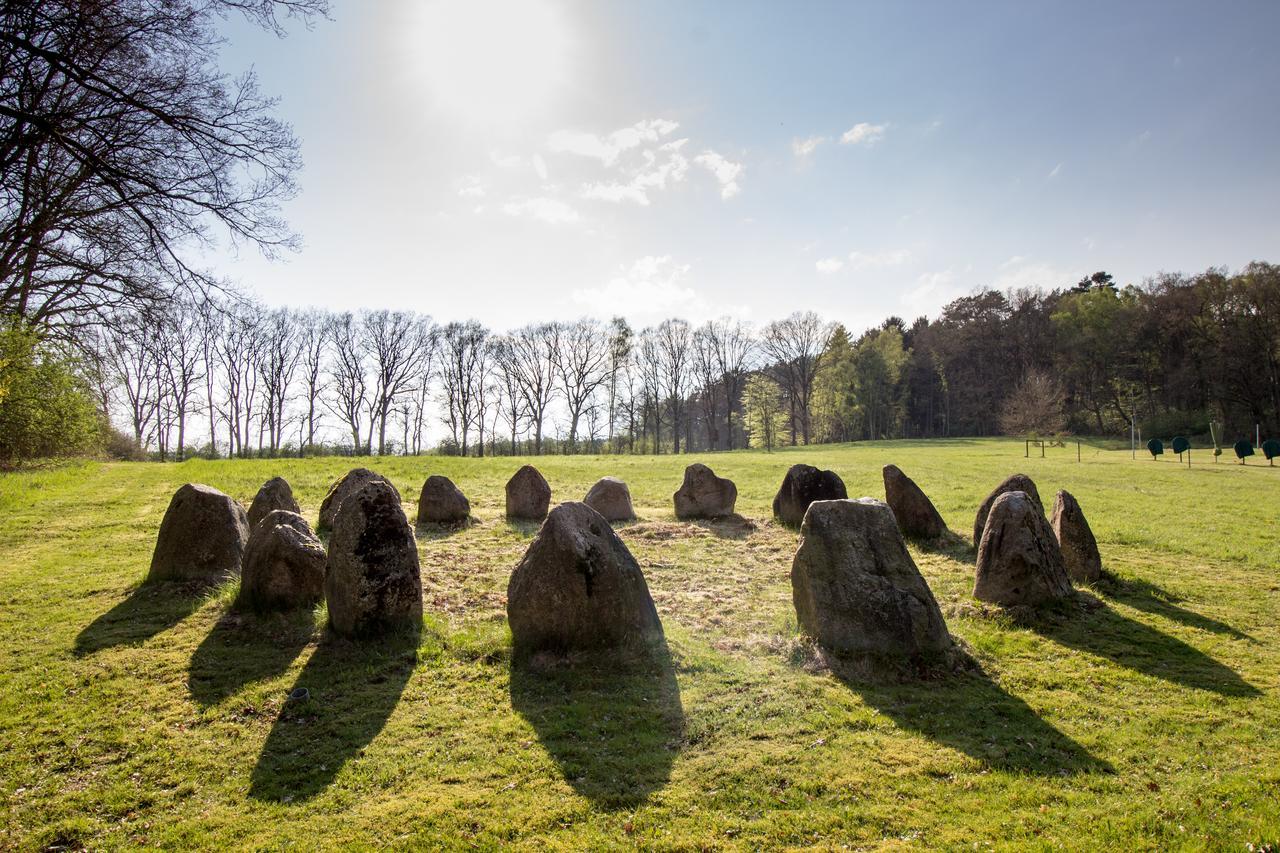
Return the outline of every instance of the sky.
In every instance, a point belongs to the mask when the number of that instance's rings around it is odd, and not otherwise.
[[[274,262],[247,248],[211,252],[204,261],[272,305],[410,309],[444,322],[475,318],[498,330],[542,320],[622,314],[638,327],[675,315],[697,322],[726,314],[759,323],[808,309],[860,331],[892,316],[936,316],[946,302],[982,287],[1067,286],[1097,269],[1134,284],[1151,275],[1280,258],[1280,53],[1273,49],[1280,3],[1084,2],[643,2],[333,0],[332,16],[280,39],[233,20],[227,23],[224,71],[254,70],[301,141],[300,193],[283,211],[304,242],[301,251]]]

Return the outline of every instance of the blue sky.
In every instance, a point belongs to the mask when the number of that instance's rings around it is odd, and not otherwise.
[[[893,313],[912,319],[980,286],[1063,286],[1099,268],[1132,283],[1163,270],[1191,272],[1280,256],[1280,58],[1272,43],[1280,24],[1280,3],[662,3],[334,0],[333,18],[279,40],[231,21],[223,65],[233,73],[253,66],[303,143],[302,193],[285,210],[306,248],[278,263],[249,252],[211,254],[208,262],[273,304],[414,308],[444,321],[474,317],[500,330],[533,320],[624,313],[640,326],[674,314],[697,321],[726,313],[759,322],[808,308],[859,331]]]

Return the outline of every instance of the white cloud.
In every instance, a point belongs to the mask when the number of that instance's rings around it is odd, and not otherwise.
[[[562,201],[547,197],[533,197],[531,198],[513,199],[503,205],[502,210],[508,216],[533,218],[554,225],[571,223],[579,221],[580,217],[576,210]]]
[[[917,287],[901,295],[900,300],[909,316],[917,316],[934,312],[961,293],[954,282],[954,276],[951,270],[946,270],[923,273],[917,279]]]
[[[1063,167],[1063,163],[1060,162],[1048,173],[1047,178],[1052,179],[1059,175]]]
[[[606,201],[617,203],[628,201],[644,206],[649,206],[649,198],[644,188],[633,184],[622,184],[614,182],[585,184],[580,193],[581,198]]]
[[[465,176],[459,180],[458,196],[465,198],[481,198],[485,196],[486,192],[487,182],[482,178],[475,176]]]
[[[548,139],[548,149],[556,153],[566,153],[600,160],[606,166],[614,165],[621,153],[647,142],[654,143],[674,132],[680,126],[676,122],[664,119],[641,120],[632,126],[616,130],[604,138],[592,133],[569,130],[562,130],[552,133]]]
[[[856,124],[842,135],[840,140],[841,144],[872,146],[883,138],[885,131],[889,128],[887,124],[876,125],[865,122],[861,122]]]
[[[859,270],[900,266],[911,262],[913,258],[912,253],[906,249],[887,249],[874,252],[863,252],[857,251],[851,252],[848,258],[850,267]]]
[[[843,260],[835,257],[822,259],[817,261],[815,265],[817,272],[823,274],[832,274],[841,270],[845,265]]]
[[[645,256],[635,261],[629,269],[619,270],[619,274],[600,287],[575,289],[571,296],[573,302],[602,317],[620,314],[627,316],[688,316],[699,311],[701,300],[695,290],[685,283],[690,271],[689,265],[676,263],[670,256]]]
[[[545,161],[540,154],[535,154],[532,159],[532,163],[535,171],[542,182],[547,180],[548,173]]]
[[[709,170],[721,184],[721,197],[726,200],[738,194],[740,187],[737,180],[743,169],[742,164],[731,161],[714,151],[709,149],[694,157],[694,162]]]
[[[1023,259],[1016,257],[1000,267],[1002,271],[991,284],[994,289],[1001,290],[1028,288],[1052,288],[1072,285],[1080,279],[1081,273],[1059,268],[1044,262],[1027,262]]]
[[[501,155],[496,152],[491,151],[489,156],[491,161],[496,165],[504,169],[513,169],[522,165],[526,161],[521,155]]]
[[[797,138],[793,139],[791,145],[793,153],[797,158],[803,159],[808,157],[822,144],[829,141],[829,137],[818,135],[803,139]]]

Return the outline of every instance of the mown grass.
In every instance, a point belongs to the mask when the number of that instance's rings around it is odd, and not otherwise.
[[[447,846],[759,848],[785,846],[919,847],[1226,848],[1280,840],[1280,533],[1280,470],[1256,465],[1131,461],[1126,450],[1056,450],[1025,460],[1020,441],[883,442],[701,457],[538,459],[558,499],[579,499],[597,477],[612,473],[629,481],[641,520],[618,528],[644,569],[667,634],[667,655],[640,665],[601,659],[513,667],[503,609],[507,578],[534,530],[502,521],[502,485],[523,459],[343,459],[74,465],[0,477],[0,845],[13,848]],[[1074,492],[1091,520],[1112,578],[1089,592],[1097,599],[1026,624],[977,605],[971,597],[973,551],[966,545],[912,553],[977,668],[915,682],[829,669],[796,637],[788,576],[797,534],[768,520],[770,500],[787,465],[802,461],[837,470],[853,495],[883,496],[879,466],[896,462],[930,494],[953,530],[967,538],[977,503],[996,482],[1017,469],[1032,475],[1048,503],[1058,487]],[[212,590],[141,586],[160,518],[175,487],[188,480],[209,483],[247,503],[265,478],[284,474],[313,520],[328,483],[354,464],[367,464],[394,480],[411,514],[426,475],[446,473],[468,493],[480,523],[460,531],[419,530],[427,618],[419,632],[356,645],[325,634],[323,612],[263,618],[231,612],[234,585]],[[685,465],[699,458],[738,482],[743,523],[677,523],[669,502]],[[308,688],[308,701],[286,701],[294,686]]]

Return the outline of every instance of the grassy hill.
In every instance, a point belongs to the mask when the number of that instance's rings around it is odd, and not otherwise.
[[[1198,451],[1192,468],[1089,446],[1024,459],[1022,442],[958,440],[878,443],[685,457],[409,458],[90,464],[0,476],[0,847],[163,845],[168,847],[493,846],[515,842],[542,847],[1009,846],[1227,848],[1280,840],[1280,524],[1280,469],[1220,462]],[[787,466],[798,461],[835,469],[853,495],[883,496],[879,467],[893,461],[925,488],[953,530],[967,539],[978,502],[1005,475],[1020,470],[1034,477],[1047,504],[1061,487],[1079,498],[1113,578],[1088,591],[1100,602],[1022,625],[972,600],[973,548],[911,552],[979,671],[923,681],[902,681],[829,671],[796,636],[788,575],[798,534],[770,521],[769,504]],[[229,611],[235,585],[205,592],[140,586],[168,497],[183,481],[207,482],[247,504],[264,479],[283,474],[312,521],[330,481],[357,463],[375,468],[397,484],[412,519],[421,482],[431,473],[447,474],[468,494],[480,523],[462,531],[418,530],[427,617],[420,633],[357,645],[326,636],[323,612],[264,618]],[[504,613],[506,581],[536,528],[502,520],[503,483],[524,460],[539,465],[559,500],[580,500],[594,479],[611,473],[629,482],[640,520],[617,528],[642,565],[664,624],[671,657],[637,672],[602,659],[513,671]],[[744,523],[677,523],[670,502],[685,465],[695,460],[737,481]],[[307,687],[310,700],[285,701],[294,686]]]

